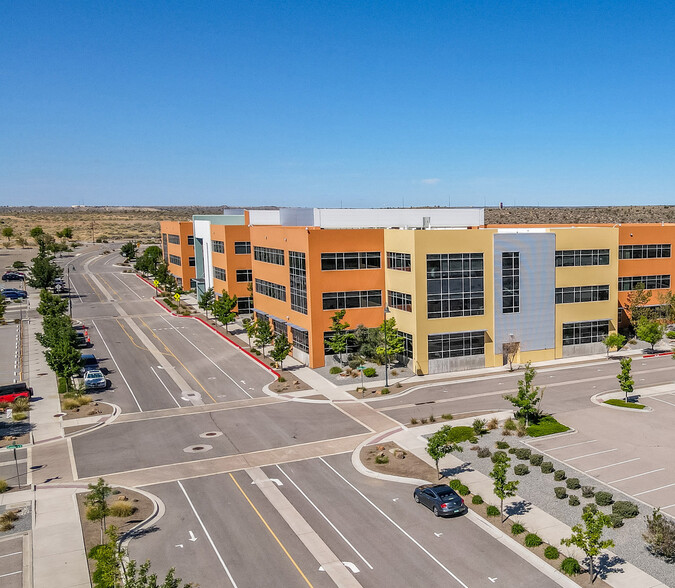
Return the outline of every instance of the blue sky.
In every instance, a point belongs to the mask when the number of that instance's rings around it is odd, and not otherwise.
[[[555,2],[243,1],[193,2],[95,1],[49,2],[0,0],[0,205],[161,204],[333,206],[470,205],[675,204],[675,5],[671,2]]]

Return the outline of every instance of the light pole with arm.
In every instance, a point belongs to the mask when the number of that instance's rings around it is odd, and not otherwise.
[[[385,365],[385,386],[387,389],[389,385],[388,382],[388,357],[387,334],[387,314],[389,311],[388,307],[385,304],[384,309],[384,343]]]

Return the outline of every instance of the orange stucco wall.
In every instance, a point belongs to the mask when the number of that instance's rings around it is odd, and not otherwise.
[[[160,229],[162,236],[162,248],[164,243],[163,234],[169,234],[178,235],[180,240],[180,244],[167,243],[166,250],[167,255],[174,255],[181,258],[181,266],[169,262],[168,269],[174,276],[182,281],[182,287],[186,290],[190,288],[190,280],[195,277],[195,267],[189,265],[189,258],[194,256],[194,246],[188,244],[188,237],[193,236],[193,226],[191,221],[162,221],[160,224]]]
[[[236,275],[236,269],[251,269],[252,255],[235,254],[235,241],[250,241],[250,230],[248,226],[211,225],[211,240],[224,241],[225,253],[212,253],[213,266],[223,268],[226,273],[226,281],[214,279],[214,292],[219,295],[225,290],[230,295],[235,295],[239,298],[250,296],[247,287],[249,282],[237,282]]]

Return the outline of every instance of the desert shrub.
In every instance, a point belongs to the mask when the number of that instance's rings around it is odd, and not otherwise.
[[[453,419],[453,415],[449,413],[446,413],[441,415],[441,417],[445,420],[451,420]]]
[[[391,370],[391,374],[392,376],[396,376],[398,375],[398,371],[396,369],[392,369],[394,370]]]
[[[671,330],[666,333],[666,336],[670,339],[675,339],[675,331]]]
[[[426,424],[428,420],[427,418],[420,418],[420,423],[422,424]]]
[[[387,464],[389,461],[389,457],[386,455],[382,454],[378,454],[375,458],[375,463],[378,464]]]
[[[508,431],[515,431],[517,427],[516,422],[510,417],[506,419],[504,423],[503,428]]]
[[[109,507],[109,512],[111,516],[116,517],[127,517],[132,515],[137,509],[130,501],[126,500],[118,500],[111,503]]]
[[[559,551],[556,547],[552,546],[547,546],[544,552],[544,555],[546,559],[553,560],[558,559],[560,555]]]
[[[469,437],[469,442],[474,444],[478,442],[478,439],[475,437],[471,437],[470,439]]]
[[[13,529],[14,525],[9,521],[0,521],[0,532],[5,532]]]
[[[461,481],[458,479],[453,479],[448,482],[448,486],[454,490],[457,492],[462,485]]]
[[[675,558],[675,523],[660,513],[659,509],[655,509],[651,516],[646,516],[647,531],[642,535],[647,545],[649,550],[654,554],[665,558],[671,561]]]
[[[374,377],[378,374],[377,373],[376,369],[372,367],[368,367],[363,370],[363,375],[366,377],[370,378]]]
[[[624,518],[632,518],[636,517],[639,513],[639,509],[637,505],[629,501],[616,501],[612,506],[612,514],[617,514]]]
[[[543,462],[543,455],[539,454],[532,454],[530,457],[530,464],[534,466],[540,466]]]
[[[516,458],[522,460],[529,460],[531,455],[531,450],[528,448],[518,448],[515,452]]]
[[[505,436],[510,436],[512,434],[510,430],[504,429],[502,429],[502,435]]]
[[[7,510],[0,516],[0,520],[4,521],[8,521],[12,522],[18,520],[19,517],[17,511],[13,510]]]
[[[597,512],[598,508],[597,507],[594,503],[588,503],[590,504],[586,504],[583,508],[583,512],[591,511],[592,512]]]
[[[531,548],[539,546],[543,543],[542,539],[534,533],[528,533],[525,538],[524,542],[526,546]]]
[[[498,420],[497,418],[493,418],[488,421],[486,426],[488,430],[494,430],[498,428]]]
[[[277,380],[278,382],[282,383],[286,382],[286,380],[283,376],[279,376]]]
[[[595,494],[595,501],[597,505],[602,506],[610,506],[613,502],[613,496],[610,492],[600,491]]]
[[[578,497],[574,495],[571,495],[569,498],[568,504],[571,506],[578,506],[580,503],[580,501]]]
[[[618,514],[613,513],[609,515],[612,528],[618,528],[623,526],[623,518]]]
[[[540,467],[541,467],[541,472],[545,474],[549,474],[554,472],[554,467],[552,463],[553,462],[543,462]]]
[[[461,485],[457,490],[458,494],[459,494],[462,496],[467,496],[470,492],[469,488],[465,485]]]
[[[579,563],[575,558],[571,557],[566,557],[562,562],[560,568],[562,572],[569,576],[573,576],[579,574],[581,571],[581,567]]]
[[[567,489],[564,487],[555,487],[554,490],[555,494],[558,499],[563,499],[567,497]]]
[[[514,523],[511,528],[511,533],[514,535],[518,535],[524,533],[526,530],[522,524],[518,523]]]
[[[6,480],[2,479],[0,479],[0,493],[4,493],[5,492],[9,489],[9,485]]]
[[[13,412],[12,415],[12,419],[15,421],[23,421],[23,420],[27,419],[27,415],[25,413],[21,412]]]
[[[477,418],[473,421],[472,426],[473,430],[476,435],[480,435],[484,430],[487,424],[486,420]]]
[[[518,448],[512,447],[511,446],[508,450],[508,453],[511,454],[515,454],[517,449]]]
[[[495,517],[500,516],[500,511],[498,507],[491,505],[489,505],[486,510],[486,513],[488,517]]]
[[[510,446],[508,442],[502,441],[497,441],[496,444],[495,444],[498,449],[505,450],[509,448]]]
[[[590,498],[594,497],[595,493],[594,488],[593,486],[586,486],[586,485],[581,487],[582,496],[585,498]]]
[[[385,388],[387,387],[383,388],[382,388],[380,392],[382,395],[386,395],[390,393],[390,392],[389,388]]]
[[[414,417],[411,417],[410,422],[411,426],[412,425],[418,424],[418,419]]]
[[[477,451],[477,456],[480,458],[486,458],[491,456],[491,452],[489,448],[485,447],[480,447]]]
[[[514,468],[514,472],[516,475],[520,475],[520,476],[529,474],[530,470],[526,464],[517,464]]]
[[[566,486],[568,489],[575,490],[580,488],[581,486],[578,478],[568,478],[566,481]]]
[[[500,459],[501,458],[497,456],[506,456],[506,453],[503,451],[497,451],[491,456],[493,457],[491,459],[493,463],[496,463],[498,459]]]
[[[337,366],[334,366],[330,368],[329,373],[334,375],[342,372],[342,370],[341,368]]]
[[[556,470],[554,473],[554,480],[556,481],[560,481],[565,480],[566,476],[566,474],[564,470]]]
[[[522,437],[527,435],[528,434],[527,429],[524,422],[520,421],[518,421],[516,425],[516,432],[518,437]]]
[[[472,498],[472,504],[477,505],[483,504],[484,501],[480,495],[474,495]]]

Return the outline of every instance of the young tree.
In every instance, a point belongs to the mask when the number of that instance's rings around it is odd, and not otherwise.
[[[634,380],[631,375],[631,370],[632,358],[623,358],[620,360],[621,372],[616,376],[619,381],[621,390],[625,393],[625,401],[628,402],[628,396],[633,393]]]
[[[91,491],[85,496],[85,503],[90,509],[87,517],[91,520],[99,520],[101,523],[101,543],[103,543],[103,535],[106,529],[106,518],[109,513],[109,507],[107,503],[107,499],[112,493],[112,488],[105,482],[103,478],[99,478],[96,484],[89,484],[87,488]]]
[[[244,320],[244,327],[248,337],[248,343],[250,349],[251,347],[251,339],[256,337],[258,326],[258,321],[248,318]]]
[[[387,363],[390,357],[402,354],[405,350],[405,338],[400,335],[396,325],[396,319],[392,317],[389,319],[385,319],[382,324],[378,327],[380,341],[376,351],[378,356],[382,357]],[[386,355],[384,342],[386,337]]]
[[[82,357],[80,351],[76,349],[66,340],[62,340],[57,342],[54,346],[46,349],[44,353],[47,363],[52,370],[58,375],[66,378],[70,378],[78,374],[82,365]]]
[[[637,324],[636,333],[637,338],[650,344],[653,352],[656,343],[660,341],[663,336],[663,326],[658,321],[649,319],[647,316],[643,315],[639,319]]]
[[[72,239],[73,237],[73,229],[70,227],[65,227],[56,235],[60,237],[58,238],[68,239]]]
[[[493,469],[488,475],[494,480],[493,487],[495,495],[500,499],[500,506],[501,522],[504,523],[503,508],[504,499],[516,495],[518,485],[518,481],[510,481],[506,479],[510,464],[510,459],[506,453],[496,453],[494,459],[494,465]]]
[[[462,452],[463,448],[455,442],[451,441],[451,433],[452,427],[449,425],[445,425],[428,439],[426,449],[427,454],[434,460],[439,479],[442,477],[439,468],[439,461],[448,454],[455,451]]]
[[[626,341],[626,338],[618,333],[612,333],[602,340],[603,344],[606,346],[607,352],[607,357],[609,357],[609,353],[610,349],[614,349],[619,350],[623,347]]]
[[[589,573],[592,584],[595,580],[594,569],[594,558],[599,554],[601,550],[614,546],[613,540],[602,540],[602,533],[604,528],[612,526],[610,517],[600,511],[595,512],[589,509],[585,509],[582,515],[582,519],[584,526],[576,525],[571,529],[573,533],[571,537],[561,540],[562,544],[568,546],[574,546],[582,550],[585,554],[589,562]]]
[[[649,315],[651,311],[647,306],[651,299],[653,291],[645,289],[645,284],[641,282],[636,285],[635,290],[631,291],[627,294],[627,302],[624,308],[630,319],[631,323],[635,329],[640,318],[640,317]]]
[[[45,233],[41,226],[34,226],[30,231],[30,237],[37,241],[36,242],[37,244],[38,239],[45,234]]]
[[[510,341],[502,344],[502,348],[503,354],[506,355],[507,361],[509,365],[509,371],[513,371],[513,363],[519,351],[520,346],[520,342],[514,341]]]
[[[277,362],[279,362],[280,368],[283,371],[283,361],[290,353],[292,347],[286,335],[282,333],[274,338],[274,345],[272,350],[270,354],[273,359]]]
[[[261,346],[262,350],[263,356],[265,356],[265,346],[269,344],[273,340],[273,335],[269,320],[264,319],[256,321],[256,325],[255,340],[256,345]]]
[[[209,310],[212,310],[215,297],[215,293],[213,288],[210,288],[201,294],[198,304],[199,308],[205,311],[207,319],[208,319]]]
[[[222,296],[214,301],[212,307],[213,313],[217,320],[224,324],[228,333],[229,333],[229,323],[235,320],[236,314],[233,310],[236,305],[238,300],[236,295],[230,296],[224,289],[222,292]]]
[[[36,338],[43,347],[48,348],[53,348],[60,342],[66,341],[74,349],[76,342],[76,334],[72,326],[70,319],[65,315],[47,315],[43,320],[42,329],[43,327],[43,333],[36,333]]]
[[[675,322],[675,294],[669,290],[668,291],[659,293],[657,297],[658,299],[661,311],[661,318],[667,323],[671,323]]]
[[[45,253],[33,258],[33,264],[31,268],[31,278],[27,281],[31,287],[39,289],[49,288],[53,285],[55,278],[62,276],[62,269],[54,263],[51,257]]]
[[[36,309],[38,313],[44,317],[51,316],[65,315],[68,310],[68,301],[57,295],[53,294],[44,289],[40,291],[40,301]]]
[[[352,334],[346,332],[350,325],[348,322],[342,322],[347,311],[343,309],[335,312],[331,319],[331,326],[330,330],[335,334],[327,341],[329,348],[335,353],[339,355],[339,361],[342,365],[342,354],[347,350],[347,342],[352,338]]]
[[[120,252],[122,256],[130,260],[136,259],[138,248],[134,242],[130,241],[121,246]]]
[[[154,245],[146,248],[142,255],[138,257],[134,266],[137,271],[148,274],[155,274],[157,267],[163,259],[163,253],[160,247]]]
[[[7,299],[4,295],[0,294],[0,322],[4,322],[4,314],[5,314],[8,303]]]
[[[7,247],[9,247],[11,238],[13,236],[14,232],[13,228],[8,226],[7,227],[3,227],[2,232],[3,237],[7,237]]]
[[[537,406],[541,400],[540,392],[542,392],[541,388],[532,384],[533,380],[536,375],[536,370],[531,367],[531,362],[527,362],[523,380],[518,380],[518,392],[515,396],[511,395],[505,395],[504,398],[512,403],[514,407],[519,408],[515,415],[519,418],[525,418],[526,427],[529,426],[529,422],[538,415],[538,411]]]

